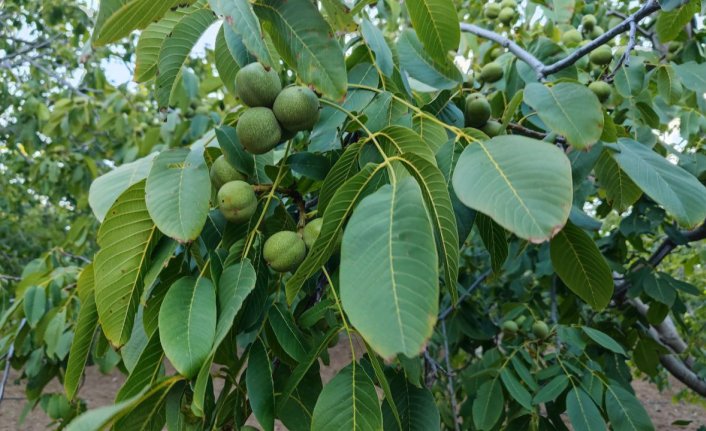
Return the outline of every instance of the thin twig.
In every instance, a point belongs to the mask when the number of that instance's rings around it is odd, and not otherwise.
[[[5,390],[7,381],[9,377],[10,367],[11,361],[13,357],[14,353],[14,339],[9,348],[5,359],[6,361],[2,378],[0,382],[0,405],[4,397]],[[20,323],[16,332],[20,332],[26,322],[26,318],[23,318]]]
[[[608,81],[612,81],[619,69],[624,66],[629,67],[631,51],[635,48],[636,44],[636,32],[637,24],[633,21],[631,21],[630,24],[629,41],[627,46],[610,75],[605,79]]]
[[[441,326],[445,352],[444,352],[446,367],[448,371],[447,376],[448,385],[447,386],[449,393],[454,423],[455,430],[460,431],[461,427],[460,421],[458,415],[458,410],[455,396],[454,381],[454,377],[450,361],[449,347],[445,320],[441,320]]]
[[[460,305],[464,301],[472,294],[475,289],[479,287],[482,282],[491,274],[492,270],[487,270],[477,278],[467,290],[459,297],[455,307],[453,304],[444,310],[439,314],[438,320],[442,321],[446,319],[451,312],[455,310],[456,306]]]

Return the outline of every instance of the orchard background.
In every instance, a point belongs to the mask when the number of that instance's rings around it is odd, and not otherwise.
[[[99,1],[6,0],[0,4],[0,384],[0,403],[8,385],[24,385],[25,413],[40,408],[62,430],[258,429],[465,430],[655,430],[635,387],[647,380],[663,390],[677,381],[680,398],[701,406],[706,395],[705,281],[706,182],[706,62],[703,0],[591,1],[572,0],[483,2],[446,0],[368,1],[310,0],[103,0]],[[97,370],[126,375],[106,406],[86,410],[84,375]],[[109,73],[118,65],[129,71],[133,81],[117,85]],[[668,427],[704,427],[703,415]],[[204,50],[202,37],[215,34],[215,42]]]

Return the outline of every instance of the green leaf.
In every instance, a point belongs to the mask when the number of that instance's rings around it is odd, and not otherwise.
[[[229,266],[222,271],[218,285],[218,306],[219,310],[214,341],[208,357],[203,363],[199,371],[194,388],[194,394],[192,402],[192,410],[201,418],[204,413],[204,400],[208,382],[209,373],[217,350],[228,334],[233,326],[235,318],[249,294],[254,290],[257,279],[257,274],[248,258]]]
[[[266,431],[274,431],[274,389],[273,385],[271,364],[263,343],[258,339],[252,345],[248,358],[248,365],[246,373],[246,381],[247,391],[253,412],[259,423]]]
[[[341,370],[323,389],[316,403],[313,413],[311,431],[345,430],[378,431],[382,429],[382,414],[376,391],[372,381],[359,365],[353,363]]]
[[[471,143],[461,154],[453,175],[453,188],[462,203],[489,216],[500,225],[519,236],[532,242],[539,243],[549,239],[563,227],[569,216],[573,194],[570,162],[563,152],[551,144],[520,136],[498,136],[486,142]]]
[[[253,4],[254,10],[272,39],[277,50],[288,65],[296,71],[301,81],[312,86],[325,96],[338,100],[343,98],[346,91],[347,75],[342,51],[329,26],[314,5],[309,0],[261,0]]]
[[[638,57],[631,61],[629,67],[620,67],[616,72],[614,82],[615,88],[620,95],[626,98],[637,96],[645,90],[645,83],[646,69],[644,63],[641,58]]]
[[[412,30],[404,30],[398,40],[397,46],[400,64],[412,78],[425,85],[425,88],[419,88],[427,92],[437,90],[454,88],[459,85],[462,80],[462,75],[454,63],[447,58],[437,59],[433,58],[423,49],[422,45],[417,36]]]
[[[595,342],[605,348],[615,353],[627,356],[626,352],[619,343],[612,338],[606,334],[600,331],[586,326],[582,326],[581,328],[585,334]]]
[[[425,203],[429,211],[439,242],[441,257],[443,263],[446,286],[450,290],[454,303],[457,298],[456,286],[458,275],[459,250],[458,246],[459,242],[458,230],[451,200],[444,176],[436,166],[425,159],[412,153],[405,153],[400,156],[408,171],[414,176],[421,188]]]
[[[483,243],[490,256],[493,272],[497,274],[501,269],[509,254],[508,249],[507,235],[505,229],[490,218],[484,214],[480,213],[475,216],[475,223],[477,227]]]
[[[268,49],[265,39],[265,35],[261,28],[260,23],[251,6],[248,0],[209,0],[209,3],[216,13],[224,15],[225,19],[224,25],[229,26],[231,30],[242,38],[242,42],[249,52],[253,53],[259,62],[267,67],[273,67],[278,70],[280,66],[276,63]]]
[[[294,274],[286,283],[286,295],[289,305],[293,302],[305,281],[317,272],[333,253],[338,244],[339,234],[348,216],[365,191],[368,185],[380,168],[369,164],[357,174],[344,183],[335,193],[324,213],[322,225],[320,233],[305,259]]]
[[[672,104],[676,103],[680,100],[683,93],[683,88],[681,80],[678,77],[674,68],[670,65],[663,65],[658,66],[654,75],[657,85],[659,95],[667,102]]]
[[[460,26],[456,6],[452,0],[407,0],[405,3],[413,26],[427,53],[439,61],[443,61],[447,59],[449,51],[456,51],[460,41]]]
[[[87,411],[82,414],[69,423],[65,429],[68,431],[94,431],[103,429],[107,427],[116,420],[136,409],[145,402],[151,405],[154,405],[148,401],[156,395],[168,393],[174,385],[181,381],[181,377],[175,376],[163,380],[148,390],[147,388],[131,398],[114,404],[101,407]],[[132,430],[139,429],[139,422],[137,425],[118,429],[128,429]],[[161,426],[156,428],[161,429]]]
[[[394,185],[386,185],[371,195],[363,199],[354,212],[344,232],[341,256],[340,279],[341,301],[351,323],[378,354],[385,358],[391,358],[400,353],[412,358],[419,353],[432,333],[438,310],[438,263],[433,231],[423,200],[419,185],[410,177]]]
[[[158,154],[154,153],[143,158],[124,164],[113,170],[97,178],[91,183],[88,200],[92,210],[97,219],[102,222],[110,208],[118,197],[127,189],[134,184],[146,178],[151,168],[153,160]]]
[[[677,296],[675,288],[666,280],[659,276],[654,274],[650,271],[646,271],[646,273],[640,280],[645,293],[653,299],[666,305],[671,308],[673,306]]]
[[[43,287],[32,285],[25,291],[23,305],[25,318],[30,327],[34,328],[41,319],[41,318],[45,316],[47,310],[46,305],[47,302],[46,297],[47,293]]]
[[[173,381],[157,390],[153,390],[138,403],[118,419],[112,427],[116,430],[127,430],[144,431],[159,430],[163,429],[166,421],[166,415],[165,406],[167,398],[172,388],[179,381]]]
[[[178,5],[190,4],[194,0],[166,0],[157,2],[150,0],[131,0],[109,16],[101,27],[97,37],[94,38],[94,45],[101,46],[118,40],[129,35],[133,30],[145,28],[147,25],[160,18],[171,8]]]
[[[170,37],[165,40],[160,49],[156,82],[156,98],[160,108],[168,107],[172,94],[178,82],[177,78],[185,61],[193,47],[204,32],[216,19],[215,13],[208,9],[200,9],[185,16],[174,26]]]
[[[386,151],[389,156],[400,154],[410,153],[420,157],[432,165],[436,165],[436,160],[434,154],[431,149],[422,139],[420,135],[410,128],[397,125],[391,125],[379,131],[373,135],[380,145],[384,148],[394,149],[396,151]]]
[[[226,160],[237,170],[249,176],[255,175],[255,170],[256,156],[247,152],[238,139],[235,128],[228,126],[223,126],[214,130],[220,147]]]
[[[687,0],[679,7],[670,11],[662,11],[657,17],[655,29],[658,37],[661,43],[666,43],[676,39],[694,15],[699,12],[699,4],[695,1]]]
[[[163,362],[164,354],[160,341],[159,333],[155,332],[149,340],[140,354],[135,366],[116,396],[116,403],[132,397],[157,380]]]
[[[295,325],[291,315],[283,305],[279,304],[275,304],[269,309],[268,319],[277,340],[287,354],[299,363],[305,359],[308,348],[303,341],[303,335]]]
[[[329,343],[336,337],[337,337],[342,328],[340,326],[330,327],[327,333],[322,336],[318,343],[313,343],[316,347],[308,351],[307,358],[299,364],[297,366],[292,372],[289,378],[286,382],[282,391],[281,392],[282,394],[278,401],[281,405],[285,404],[292,394],[297,388],[302,380],[314,363],[317,363],[320,355],[326,350]]]
[[[604,188],[606,192],[606,196],[612,207],[622,213],[638,200],[642,194],[642,190],[630,179],[611,156],[609,151],[604,150],[601,154],[595,166],[595,173],[600,183]]]
[[[651,421],[650,417],[636,397],[626,390],[615,384],[610,384],[606,389],[606,408],[612,429],[616,431],[654,431],[654,427]]]
[[[500,373],[500,377],[506,389],[511,397],[524,408],[530,411],[533,411],[532,402],[532,397],[526,388],[522,384],[511,370],[504,367]]]
[[[185,148],[166,150],[159,154],[154,161],[146,182],[146,201],[149,214],[162,233],[181,242],[186,242],[196,239],[199,235],[206,221],[209,209],[209,202],[211,191],[211,186],[208,168],[203,156],[203,149],[199,147],[192,150]]]
[[[361,33],[366,42],[366,43],[375,54],[375,62],[385,76],[392,76],[394,71],[394,63],[391,50],[387,43],[381,30],[367,19],[363,19],[361,22]]]
[[[338,189],[349,179],[357,173],[358,169],[358,158],[362,146],[362,142],[357,142],[348,146],[340,157],[329,171],[325,179],[319,194],[318,209],[319,212],[325,212],[326,208]]]
[[[528,84],[524,92],[524,102],[536,110],[539,117],[551,131],[564,136],[571,145],[579,149],[587,149],[600,139],[604,124],[603,112],[599,100],[593,92],[583,85],[572,83],[563,82],[550,87],[537,83]]]
[[[682,64],[673,66],[678,76],[682,81],[685,87],[693,91],[701,94],[706,92],[706,63],[697,63],[692,61]]]
[[[231,95],[236,96],[235,81],[235,76],[240,69],[240,67],[231,54],[224,35],[225,23],[220,29],[216,37],[214,52],[215,60],[215,66],[218,72],[219,77],[227,90]]]
[[[575,387],[567,394],[566,404],[567,414],[575,431],[595,431],[606,430],[606,426],[596,405],[586,392],[579,388]]]
[[[202,364],[207,358],[214,342],[216,326],[216,296],[214,287],[208,278],[181,277],[169,289],[160,307],[158,323],[161,343],[167,357],[178,372],[188,378],[196,376]]]
[[[122,346],[128,339],[131,333],[135,316],[143,288],[143,278],[148,268],[147,264],[152,248],[158,239],[159,234],[149,215],[144,199],[146,182],[142,181],[131,186],[114,202],[100,228],[97,241],[100,248],[94,260],[95,288],[95,297],[100,324],[107,339],[116,346]]]
[[[609,303],[613,294],[614,284],[610,268],[593,240],[580,228],[569,222],[563,228],[550,242],[550,253],[552,264],[560,278],[573,292],[597,311],[603,310]]]
[[[706,188],[696,178],[680,167],[670,162],[641,143],[625,138],[620,138],[617,144],[611,144],[610,147],[619,150],[611,154],[620,167],[648,196],[661,205],[683,225],[694,226],[703,221],[706,216]]]
[[[473,422],[478,429],[482,431],[487,431],[492,429],[501,417],[504,406],[504,398],[501,384],[499,378],[494,378],[482,384],[479,388],[472,406],[472,414]]]
[[[405,378],[404,373],[398,373],[392,380],[391,384],[392,400],[386,399],[382,406],[383,424],[383,429],[388,430],[401,429],[407,431],[435,431],[440,429],[440,415],[433,396],[431,392],[425,387],[417,387],[413,385]],[[401,426],[399,429],[391,408],[391,401],[397,406],[401,420]]]
[[[135,82],[145,82],[154,77],[156,74],[160,50],[164,42],[177,24],[183,17],[190,12],[186,8],[167,11],[163,18],[148,25],[140,35],[136,49],[136,56],[134,78]]]
[[[556,376],[540,389],[535,395],[532,401],[533,404],[538,405],[556,400],[566,388],[569,383],[568,377],[564,374],[560,374]]]
[[[91,345],[98,323],[98,316],[95,302],[94,289],[94,279],[93,264],[88,264],[83,270],[80,275],[77,282],[77,288],[80,292],[81,304],[72,342],[70,350],[68,362],[64,378],[64,386],[67,398],[72,401],[77,392],[80,380],[86,365]]]

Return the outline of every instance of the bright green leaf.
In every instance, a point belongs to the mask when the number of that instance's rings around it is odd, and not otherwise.
[[[563,82],[550,87],[536,83],[529,84],[524,90],[524,102],[536,110],[539,117],[553,132],[565,136],[569,143],[573,146],[580,149],[588,148],[594,144],[600,139],[604,124],[603,114],[600,102],[594,93],[583,85],[572,83]]]
[[[340,287],[343,306],[352,324],[377,353],[387,359],[401,353],[411,358],[419,353],[432,333],[438,309],[438,265],[433,231],[419,186],[413,179],[408,178],[397,184],[384,186],[378,191],[362,200],[354,212],[344,233],[341,256]]]
[[[453,185],[458,198],[467,206],[488,215],[499,224],[520,237],[538,243],[549,239],[564,227],[571,209],[572,193],[571,166],[568,159],[563,152],[551,144],[520,136],[500,136],[485,142],[470,143],[460,156],[453,175]]]
[[[188,378],[196,376],[202,364],[207,358],[214,342],[216,326],[216,295],[214,287],[208,278],[182,277],[171,285],[161,305],[159,313],[159,332],[162,346],[167,357],[178,372]]]
[[[208,214],[211,185],[208,168],[203,157],[203,149],[197,148],[190,150],[185,148],[166,150],[159,154],[154,161],[146,182],[146,201],[148,210],[157,227],[166,235],[182,242],[188,242],[198,237],[205,223]]]

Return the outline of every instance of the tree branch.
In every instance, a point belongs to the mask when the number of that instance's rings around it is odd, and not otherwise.
[[[542,75],[542,71],[545,66],[540,60],[513,41],[493,31],[485,29],[474,24],[462,23],[459,25],[461,30],[495,42],[506,48],[518,58],[526,63],[535,70],[540,78]]]
[[[706,381],[691,369],[695,361],[690,355],[683,359],[678,356],[688,351],[688,345],[682,338],[676,328],[671,316],[667,316],[659,325],[650,325],[649,335],[659,343],[671,351],[672,353],[660,356],[660,362],[673,376],[699,395],[706,397]],[[675,241],[668,237],[662,242],[648,259],[646,264],[654,268],[660,264],[678,245]],[[686,243],[693,242],[706,239],[706,220],[701,225],[690,231],[685,231],[680,233]],[[647,317],[650,307],[638,298],[633,298],[626,301],[632,306],[644,317]],[[616,301],[622,300],[628,289],[629,281],[625,281],[616,287],[614,297]],[[633,272],[645,266],[641,264],[633,268]]]
[[[657,0],[649,0],[636,12],[628,16],[619,24],[585,45],[575,50],[568,56],[549,65],[545,64],[532,54],[508,38],[496,32],[471,24],[461,23],[460,28],[461,30],[495,42],[506,48],[518,58],[526,63],[536,72],[539,79],[541,80],[548,76],[556,73],[572,65],[578,60],[609,41],[616,36],[629,30],[633,33],[637,31],[637,23],[644,18],[659,10],[660,6]]]
[[[609,41],[618,35],[623,33],[629,29],[632,23],[636,23],[660,9],[660,6],[657,0],[649,0],[637,11],[626,18],[622,22],[595,39],[579,48],[567,57],[547,66],[541,70],[543,76],[547,76],[556,73],[561,70],[572,65],[581,58]]]

